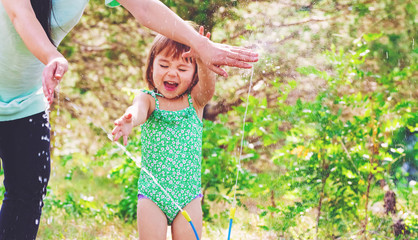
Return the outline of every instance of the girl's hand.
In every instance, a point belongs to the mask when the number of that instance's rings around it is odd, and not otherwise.
[[[45,67],[43,71],[43,76],[42,80],[43,86],[43,91],[45,96],[50,104],[52,104],[54,97],[54,91],[56,86],[57,86],[68,69],[68,61],[63,57],[59,57],[51,60]]]
[[[114,141],[117,141],[122,135],[123,137],[123,143],[126,147],[127,143],[127,139],[132,130],[133,126],[132,115],[131,113],[123,115],[121,118],[120,118],[115,121],[114,124],[117,126],[113,129],[112,134],[113,136],[114,134]]]
[[[227,77],[227,73],[219,66],[229,66],[243,68],[250,68],[253,66],[247,62],[258,62],[258,54],[247,49],[239,47],[235,47],[223,44],[215,43],[211,41],[206,37],[196,45],[192,51],[187,52],[182,55],[182,57],[189,57],[200,58],[203,64],[207,66],[211,70],[220,75]]]

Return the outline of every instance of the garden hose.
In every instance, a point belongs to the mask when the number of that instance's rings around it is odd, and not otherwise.
[[[190,217],[186,211],[184,210],[181,211],[181,212],[184,217],[190,224],[194,232],[196,239],[199,240],[199,237],[197,232],[194,226]]]
[[[229,222],[228,238],[228,240],[230,240],[231,232],[233,221],[235,214],[236,208],[234,207],[232,207],[230,211],[229,218],[230,221]]]

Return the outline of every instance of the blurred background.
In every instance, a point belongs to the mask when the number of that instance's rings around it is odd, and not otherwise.
[[[417,193],[418,145],[417,81],[418,77],[418,31],[418,6],[414,0],[358,0],[354,1],[334,0],[268,0],[264,1],[236,0],[164,0],[163,2],[184,19],[196,22],[212,33],[212,41],[250,48],[260,54],[260,61],[255,64],[245,128],[242,161],[238,167],[238,159],[247,94],[251,78],[251,70],[227,68],[229,79],[218,77],[215,96],[205,110],[202,169],[202,183],[204,219],[203,239],[226,239],[229,213],[232,203],[236,171],[240,171],[237,189],[238,206],[231,239],[414,239],[418,237]],[[107,138],[115,119],[119,118],[130,104],[138,90],[145,87],[143,74],[147,53],[155,33],[139,25],[124,8],[105,8],[103,0],[91,0],[85,14],[59,48],[70,63],[70,68],[57,92],[51,111],[53,166],[38,239],[137,239],[136,223],[137,180],[140,170],[124,152]],[[128,151],[140,159],[140,128],[129,138]]]

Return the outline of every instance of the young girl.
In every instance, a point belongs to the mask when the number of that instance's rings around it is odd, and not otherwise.
[[[47,101],[52,104],[54,97],[54,89],[62,79],[68,68],[68,62],[56,48],[79,20],[89,0],[0,0],[0,7],[0,156],[1,162],[0,166],[4,171],[4,183],[5,191],[0,213],[0,239],[35,239],[39,227],[43,201],[50,175],[50,131],[48,118],[46,113]],[[244,68],[251,67],[245,62],[253,62],[258,59],[257,54],[243,49],[215,43],[200,35],[159,0],[105,0],[111,6],[121,5],[130,12],[141,25],[168,36],[191,47],[200,52],[187,53],[191,56],[198,55],[204,65],[219,74],[226,76],[226,72],[220,66],[226,65]],[[178,83],[170,82],[171,89]]]
[[[127,142],[127,137],[135,126],[141,125],[142,157],[142,167],[149,171],[178,204],[188,212],[200,236],[202,231],[201,188],[201,158],[202,150],[203,108],[213,96],[215,85],[215,74],[203,65],[199,59],[183,58],[182,54],[189,51],[189,47],[162,36],[158,35],[154,41],[148,58],[145,76],[148,86],[152,91],[144,90],[138,95],[122,117],[115,121],[116,126],[112,132],[116,141],[122,136],[125,146]],[[171,225],[173,239],[196,239],[191,227],[179,212],[179,210],[169,197],[155,184],[150,176],[142,171],[139,178],[138,211],[137,209],[138,221],[139,239],[166,239],[167,225]],[[202,26],[199,34],[204,34]]]

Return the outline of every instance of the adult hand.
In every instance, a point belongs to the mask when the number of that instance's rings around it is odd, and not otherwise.
[[[200,62],[201,62],[199,56],[199,51],[198,53],[195,49],[191,48],[189,48],[191,49],[187,52],[183,54],[183,58],[185,56],[189,57],[189,56],[194,58]],[[199,34],[203,36],[204,36],[204,27],[202,26],[200,26],[199,30]],[[211,34],[209,33],[211,32],[207,32],[206,34],[206,38],[210,39]]]
[[[247,62],[258,62],[258,54],[247,49],[240,47],[236,47],[224,44],[214,43],[204,36],[204,39],[191,51],[184,53],[181,57],[191,57],[200,58],[203,64],[205,64],[209,69],[222,76],[227,77],[227,73],[219,66],[227,66],[243,68],[250,68],[253,66]]]
[[[54,97],[54,91],[56,86],[57,86],[68,69],[68,61],[63,57],[59,57],[51,60],[45,67],[43,71],[43,75],[42,79],[43,89],[44,94],[50,104],[52,104]]]

